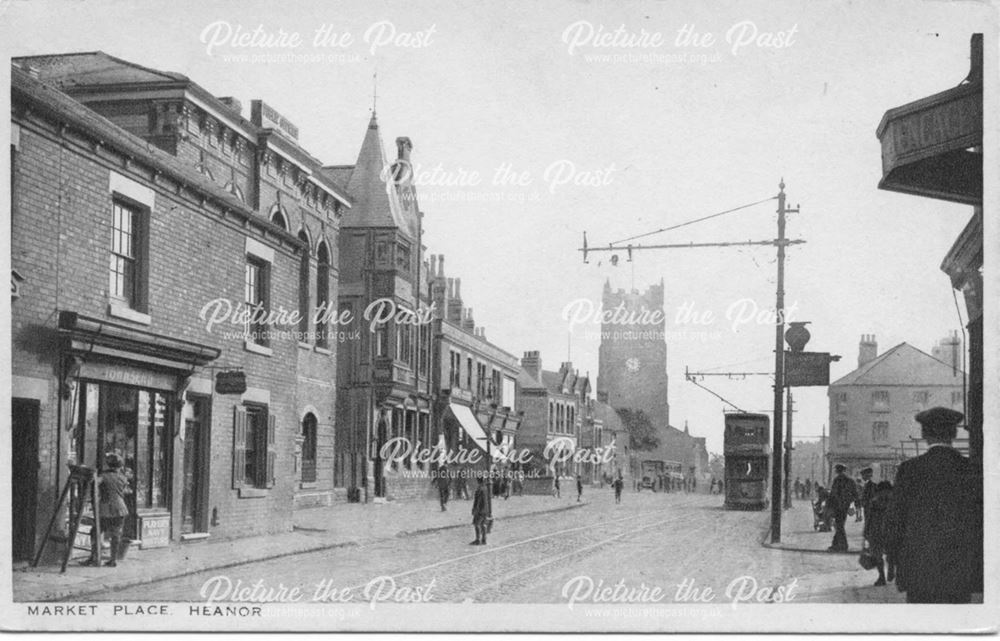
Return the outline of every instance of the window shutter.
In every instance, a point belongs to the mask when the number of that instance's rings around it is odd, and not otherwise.
[[[247,431],[248,431],[248,415],[244,408],[235,405],[234,410],[233,462],[233,487],[238,488],[243,486],[245,482]]]
[[[275,482],[276,441],[276,423],[275,416],[269,414],[268,419],[267,448],[266,479],[265,487],[273,487]]]

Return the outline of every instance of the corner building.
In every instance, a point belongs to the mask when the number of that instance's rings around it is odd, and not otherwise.
[[[149,69],[97,52],[16,59],[12,69],[12,285],[13,437],[15,558],[28,558],[41,542],[72,462],[100,470],[106,451],[121,453],[131,473],[133,490],[126,533],[143,548],[215,537],[233,537],[290,530],[294,507],[332,502],[336,357],[324,328],[307,319],[295,326],[241,320],[237,314],[208,328],[213,309],[258,309],[267,314],[303,310],[336,297],[339,218],[351,203],[342,190],[321,175],[320,164],[299,146],[294,126],[259,100],[253,103],[251,121],[243,118],[238,100],[216,97],[183,75]]]

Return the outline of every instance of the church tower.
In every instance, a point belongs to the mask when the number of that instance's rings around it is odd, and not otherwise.
[[[602,324],[597,385],[598,400],[605,402],[617,409],[643,410],[656,428],[666,428],[669,424],[668,379],[666,371],[667,344],[665,339],[664,286],[662,278],[660,284],[651,286],[642,295],[636,289],[626,293],[625,289],[612,290],[608,280],[604,286],[602,300],[604,319]]]

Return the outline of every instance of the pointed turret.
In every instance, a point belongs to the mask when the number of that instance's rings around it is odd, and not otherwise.
[[[341,227],[399,227],[408,233],[412,233],[402,215],[402,209],[392,181],[391,170],[387,162],[376,115],[374,111],[370,120],[355,164],[347,185],[347,190],[354,199],[354,205],[344,216]]]

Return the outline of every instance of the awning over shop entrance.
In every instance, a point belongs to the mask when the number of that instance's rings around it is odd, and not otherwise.
[[[485,452],[487,451],[487,445],[488,437],[469,407],[454,403],[449,403],[448,409],[474,443]]]

